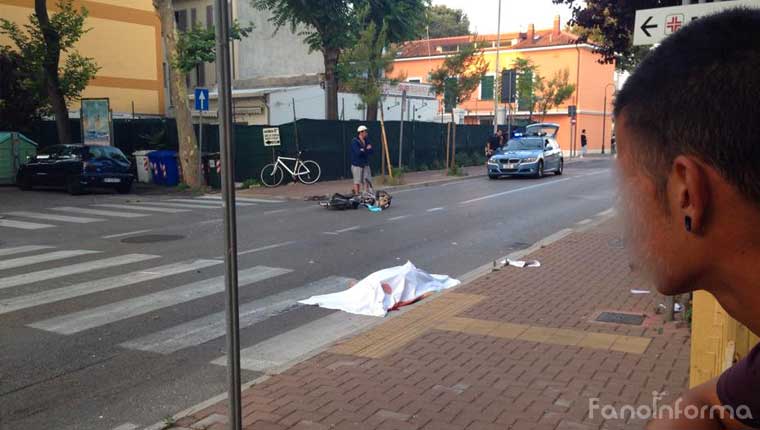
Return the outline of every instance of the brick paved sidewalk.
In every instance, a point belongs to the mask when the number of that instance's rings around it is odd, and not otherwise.
[[[664,324],[653,311],[663,298],[656,293],[633,295],[631,289],[650,289],[638,275],[630,271],[617,222],[611,219],[584,232],[575,232],[525,257],[539,259],[541,268],[507,268],[485,275],[459,288],[427,299],[366,332],[341,342],[314,357],[243,391],[243,421],[247,429],[477,429],[547,429],[561,430],[602,429],[642,429],[644,419],[613,419],[608,409],[606,421],[599,410],[589,416],[592,398],[601,406],[652,406],[654,391],[670,393],[659,404],[671,401],[688,385],[689,329]],[[226,429],[226,402],[222,401],[177,421],[177,427]],[[598,312],[612,310],[648,315],[641,327],[593,322]]]

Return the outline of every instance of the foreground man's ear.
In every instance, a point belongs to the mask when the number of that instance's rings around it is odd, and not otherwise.
[[[710,191],[708,173],[705,167],[701,161],[692,156],[680,155],[674,159],[668,183],[668,203],[674,216],[683,221],[686,231],[696,234],[704,233],[707,209],[710,201]]]

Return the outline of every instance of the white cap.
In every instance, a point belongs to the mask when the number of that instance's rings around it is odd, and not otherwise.
[[[366,126],[362,125],[360,125],[357,130],[357,133],[364,131],[366,131],[369,129]]]

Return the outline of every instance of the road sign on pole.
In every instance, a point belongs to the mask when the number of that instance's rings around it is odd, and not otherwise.
[[[733,0],[731,1],[719,1],[689,5],[637,10],[635,15],[634,36],[634,45],[651,45],[659,43],[666,37],[691,22],[703,16],[718,12],[729,8],[742,7],[760,8],[760,0]]]
[[[263,136],[264,146],[281,146],[281,143],[279,129],[280,128],[274,127],[272,128],[263,128],[262,130]]]
[[[195,110],[200,111],[209,111],[209,90],[206,88],[195,88],[194,95],[195,107],[194,105]]]

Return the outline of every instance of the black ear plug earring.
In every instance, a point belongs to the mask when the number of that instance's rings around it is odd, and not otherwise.
[[[685,227],[687,232],[691,232],[692,230],[692,220],[690,216],[686,216],[684,222],[685,220]]]

